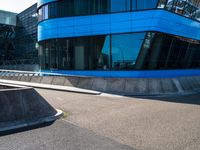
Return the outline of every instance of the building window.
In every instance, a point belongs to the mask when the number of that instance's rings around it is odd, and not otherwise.
[[[120,34],[110,35],[104,35],[85,37],[72,38],[54,39],[40,42],[40,56],[42,69],[53,70],[57,69],[66,70],[150,70],[173,69],[191,69],[200,68],[200,41],[185,38],[161,33],[154,32],[150,32],[146,33],[141,33]]]
[[[158,1],[159,0],[137,0],[137,8],[138,10],[151,9],[156,8]]]
[[[198,41],[193,40],[180,37],[176,37],[171,35],[159,33],[155,33],[149,32],[147,35],[136,64],[137,64],[136,69],[145,70],[169,69],[191,69],[200,68],[200,60],[198,59],[200,56],[200,52],[199,45],[200,47],[200,42]]]
[[[187,0],[189,1],[181,0],[168,0],[167,4],[166,5],[166,9],[181,15],[186,17],[198,20],[200,19],[195,16],[199,16],[196,14],[199,13],[199,7],[200,2],[196,3],[195,1],[191,1]]]
[[[165,8],[165,6],[167,2],[167,0],[160,0],[158,4],[158,8]]]
[[[111,12],[119,12],[130,11],[130,2],[131,4],[130,0],[116,0],[118,1],[114,0],[111,0]]]
[[[139,53],[144,39],[145,33],[136,33],[132,34],[127,34],[113,35],[111,36],[111,40],[112,62],[112,69],[115,70],[130,70],[134,69],[137,57]]]

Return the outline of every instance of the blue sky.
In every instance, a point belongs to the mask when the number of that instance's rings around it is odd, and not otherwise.
[[[37,0],[0,0],[0,10],[3,10],[10,11],[18,13],[22,11],[27,8],[33,4],[37,2]]]

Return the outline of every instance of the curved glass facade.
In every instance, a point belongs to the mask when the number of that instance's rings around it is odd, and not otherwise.
[[[40,21],[48,19],[63,17],[76,16],[93,15],[98,14],[102,14],[118,12],[128,12],[138,10],[151,9],[155,9],[157,6],[158,0],[83,0],[61,0],[63,1],[49,3],[39,8],[38,12],[39,16],[39,21]]]
[[[127,12],[141,10],[152,9],[161,8],[181,15],[192,19],[200,21],[200,1],[198,0],[83,0],[61,0],[63,1],[58,1],[49,3],[45,5],[44,5],[38,9],[39,19],[39,21],[42,21],[48,19],[64,17],[89,15],[102,14],[120,12]]]
[[[40,59],[41,69],[48,70],[150,70],[173,69],[200,69],[200,41],[185,38],[162,33],[152,32],[146,32],[148,33],[140,32],[142,33],[137,33],[105,35],[93,36],[86,37],[70,38],[54,39],[43,41],[39,43],[40,47],[39,51]]]

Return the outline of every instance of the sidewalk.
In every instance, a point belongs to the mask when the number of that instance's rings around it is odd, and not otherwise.
[[[79,93],[88,94],[95,95],[99,95],[102,93],[100,92],[91,90],[87,90],[79,88],[66,86],[53,85],[47,84],[36,83],[26,82],[19,81],[7,80],[0,79],[0,83],[7,84],[16,85],[25,86],[37,88],[47,89],[54,90],[64,91],[71,92]]]

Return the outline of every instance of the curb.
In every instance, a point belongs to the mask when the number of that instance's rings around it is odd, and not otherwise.
[[[14,85],[26,86],[31,87],[45,89],[55,90],[64,91],[77,93],[88,94],[95,95],[99,95],[103,92],[100,92],[92,90],[88,90],[74,87],[64,86],[55,85],[47,84],[36,83],[24,82],[18,81],[8,80],[0,79],[0,83]]]

